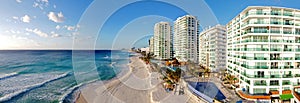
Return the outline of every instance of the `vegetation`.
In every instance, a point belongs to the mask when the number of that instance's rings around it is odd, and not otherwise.
[[[226,73],[224,77],[221,79],[225,82],[222,83],[227,84],[227,87],[231,89],[232,89],[231,86],[235,86],[235,82],[236,84],[238,82],[238,78],[237,78],[234,76],[227,73]]]
[[[142,56],[142,57],[139,58],[146,62],[146,64],[149,64],[151,59],[155,56],[151,53],[141,52]]]
[[[167,70],[166,72],[169,79],[174,82],[178,82],[181,76],[181,71],[182,73],[181,69],[177,68],[179,69],[175,69],[177,70],[174,72],[168,69]]]
[[[211,70],[208,67],[205,67],[206,66],[200,65],[200,71],[199,74],[201,74],[201,76],[204,75],[204,77],[210,77],[211,74]],[[200,76],[200,75],[199,76]]]

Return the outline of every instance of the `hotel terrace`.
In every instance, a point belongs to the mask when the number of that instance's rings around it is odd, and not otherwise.
[[[300,10],[280,7],[256,6],[250,6],[243,11],[227,24],[227,32],[228,36],[227,43],[227,68],[229,73],[239,78],[240,89],[237,89],[237,92],[242,98],[250,100],[258,100],[273,101],[273,98],[277,98],[281,101],[300,103],[299,98],[300,72]]]

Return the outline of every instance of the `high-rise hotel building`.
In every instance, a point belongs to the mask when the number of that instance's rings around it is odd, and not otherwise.
[[[171,26],[169,22],[158,22],[160,23],[156,23],[154,27],[154,55],[155,55],[157,59],[171,59],[173,56],[173,46],[172,33]]]
[[[202,48],[200,49],[199,50],[199,64],[208,68],[212,70],[213,71],[218,71],[221,69],[225,70],[226,68],[226,44],[227,40],[226,35],[226,30],[225,26],[219,25],[214,26],[216,27],[209,28],[200,33],[199,38],[199,48]]]
[[[283,91],[292,91],[295,87],[300,85],[300,10],[280,7],[258,6],[249,6],[227,24],[227,30],[228,38],[227,43],[228,53],[228,61],[227,66],[229,72],[239,78],[241,88],[250,94],[268,94],[272,91],[279,92],[280,95],[284,94]]]
[[[149,52],[152,54],[154,54],[154,37],[151,37],[149,40]]]
[[[189,15],[184,15],[186,16],[179,17],[174,23],[174,57],[175,57],[180,61],[187,61],[198,62],[198,41],[199,27],[199,22],[195,16]]]

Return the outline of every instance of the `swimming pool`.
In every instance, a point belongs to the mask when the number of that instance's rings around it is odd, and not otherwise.
[[[193,82],[191,83],[190,83],[195,89],[196,90],[206,95],[211,98],[215,98],[217,100],[221,101],[227,98],[224,95],[218,88],[214,83],[210,82]]]

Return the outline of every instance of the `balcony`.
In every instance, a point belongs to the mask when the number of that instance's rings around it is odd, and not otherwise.
[[[269,49],[267,48],[243,48],[244,51],[269,51]]]
[[[241,56],[242,59],[246,59],[248,57],[245,56]]]
[[[241,64],[242,67],[246,68],[247,67],[246,64]]]
[[[251,33],[268,33],[268,30],[257,30],[253,29],[255,30]]]
[[[292,57],[283,57],[283,60],[294,60],[294,58]]]
[[[281,23],[283,22],[275,21],[271,21],[270,24],[279,25],[283,24]]]
[[[266,66],[247,66],[248,69],[268,69],[270,67]]]
[[[271,48],[271,51],[282,51],[282,49],[280,48]]]
[[[268,60],[270,58],[262,57],[254,57],[254,60]]]
[[[253,42],[268,42],[268,39],[253,39]]]
[[[286,74],[282,75],[282,78],[292,78],[294,77],[290,74]]]
[[[284,43],[293,43],[295,41],[293,40],[283,40]]]
[[[273,74],[275,75],[270,75],[270,78],[278,78],[282,77],[278,74]]]
[[[282,85],[291,85],[291,82],[289,81],[284,81],[283,80]]]
[[[252,75],[249,77],[254,78],[269,78],[269,76],[265,75]]]
[[[258,21],[259,22],[249,23],[252,24],[270,24],[268,22]]]
[[[270,82],[270,86],[279,86],[279,83],[277,82]]]
[[[295,67],[293,66],[284,66],[281,68],[286,69],[293,69]]]
[[[254,42],[268,42],[268,39],[256,39],[250,40],[252,39],[247,39],[242,41],[241,42],[241,43]]]
[[[283,31],[283,34],[292,34],[292,31]]]
[[[293,17],[294,15],[290,12],[286,12],[282,14],[284,15],[282,16],[288,16]]]
[[[292,25],[290,26],[294,25],[294,23],[286,22],[282,23],[285,25]]]
[[[249,13],[246,15],[244,16],[247,17],[249,15],[269,15],[271,13],[267,12],[263,12],[259,11],[257,12],[253,12]]]
[[[278,12],[272,12],[271,10],[271,15],[276,15],[277,16],[282,15],[282,13],[277,11]]]
[[[254,84],[254,86],[267,86],[267,85],[266,81],[255,81]]]
[[[271,66],[271,69],[281,69],[277,66]]]
[[[296,74],[293,76],[297,77],[300,77],[300,74]]]
[[[293,51],[293,49],[291,48],[284,48],[284,51]]]
[[[272,39],[271,42],[273,42],[277,43],[282,42],[282,40],[278,40]]]

